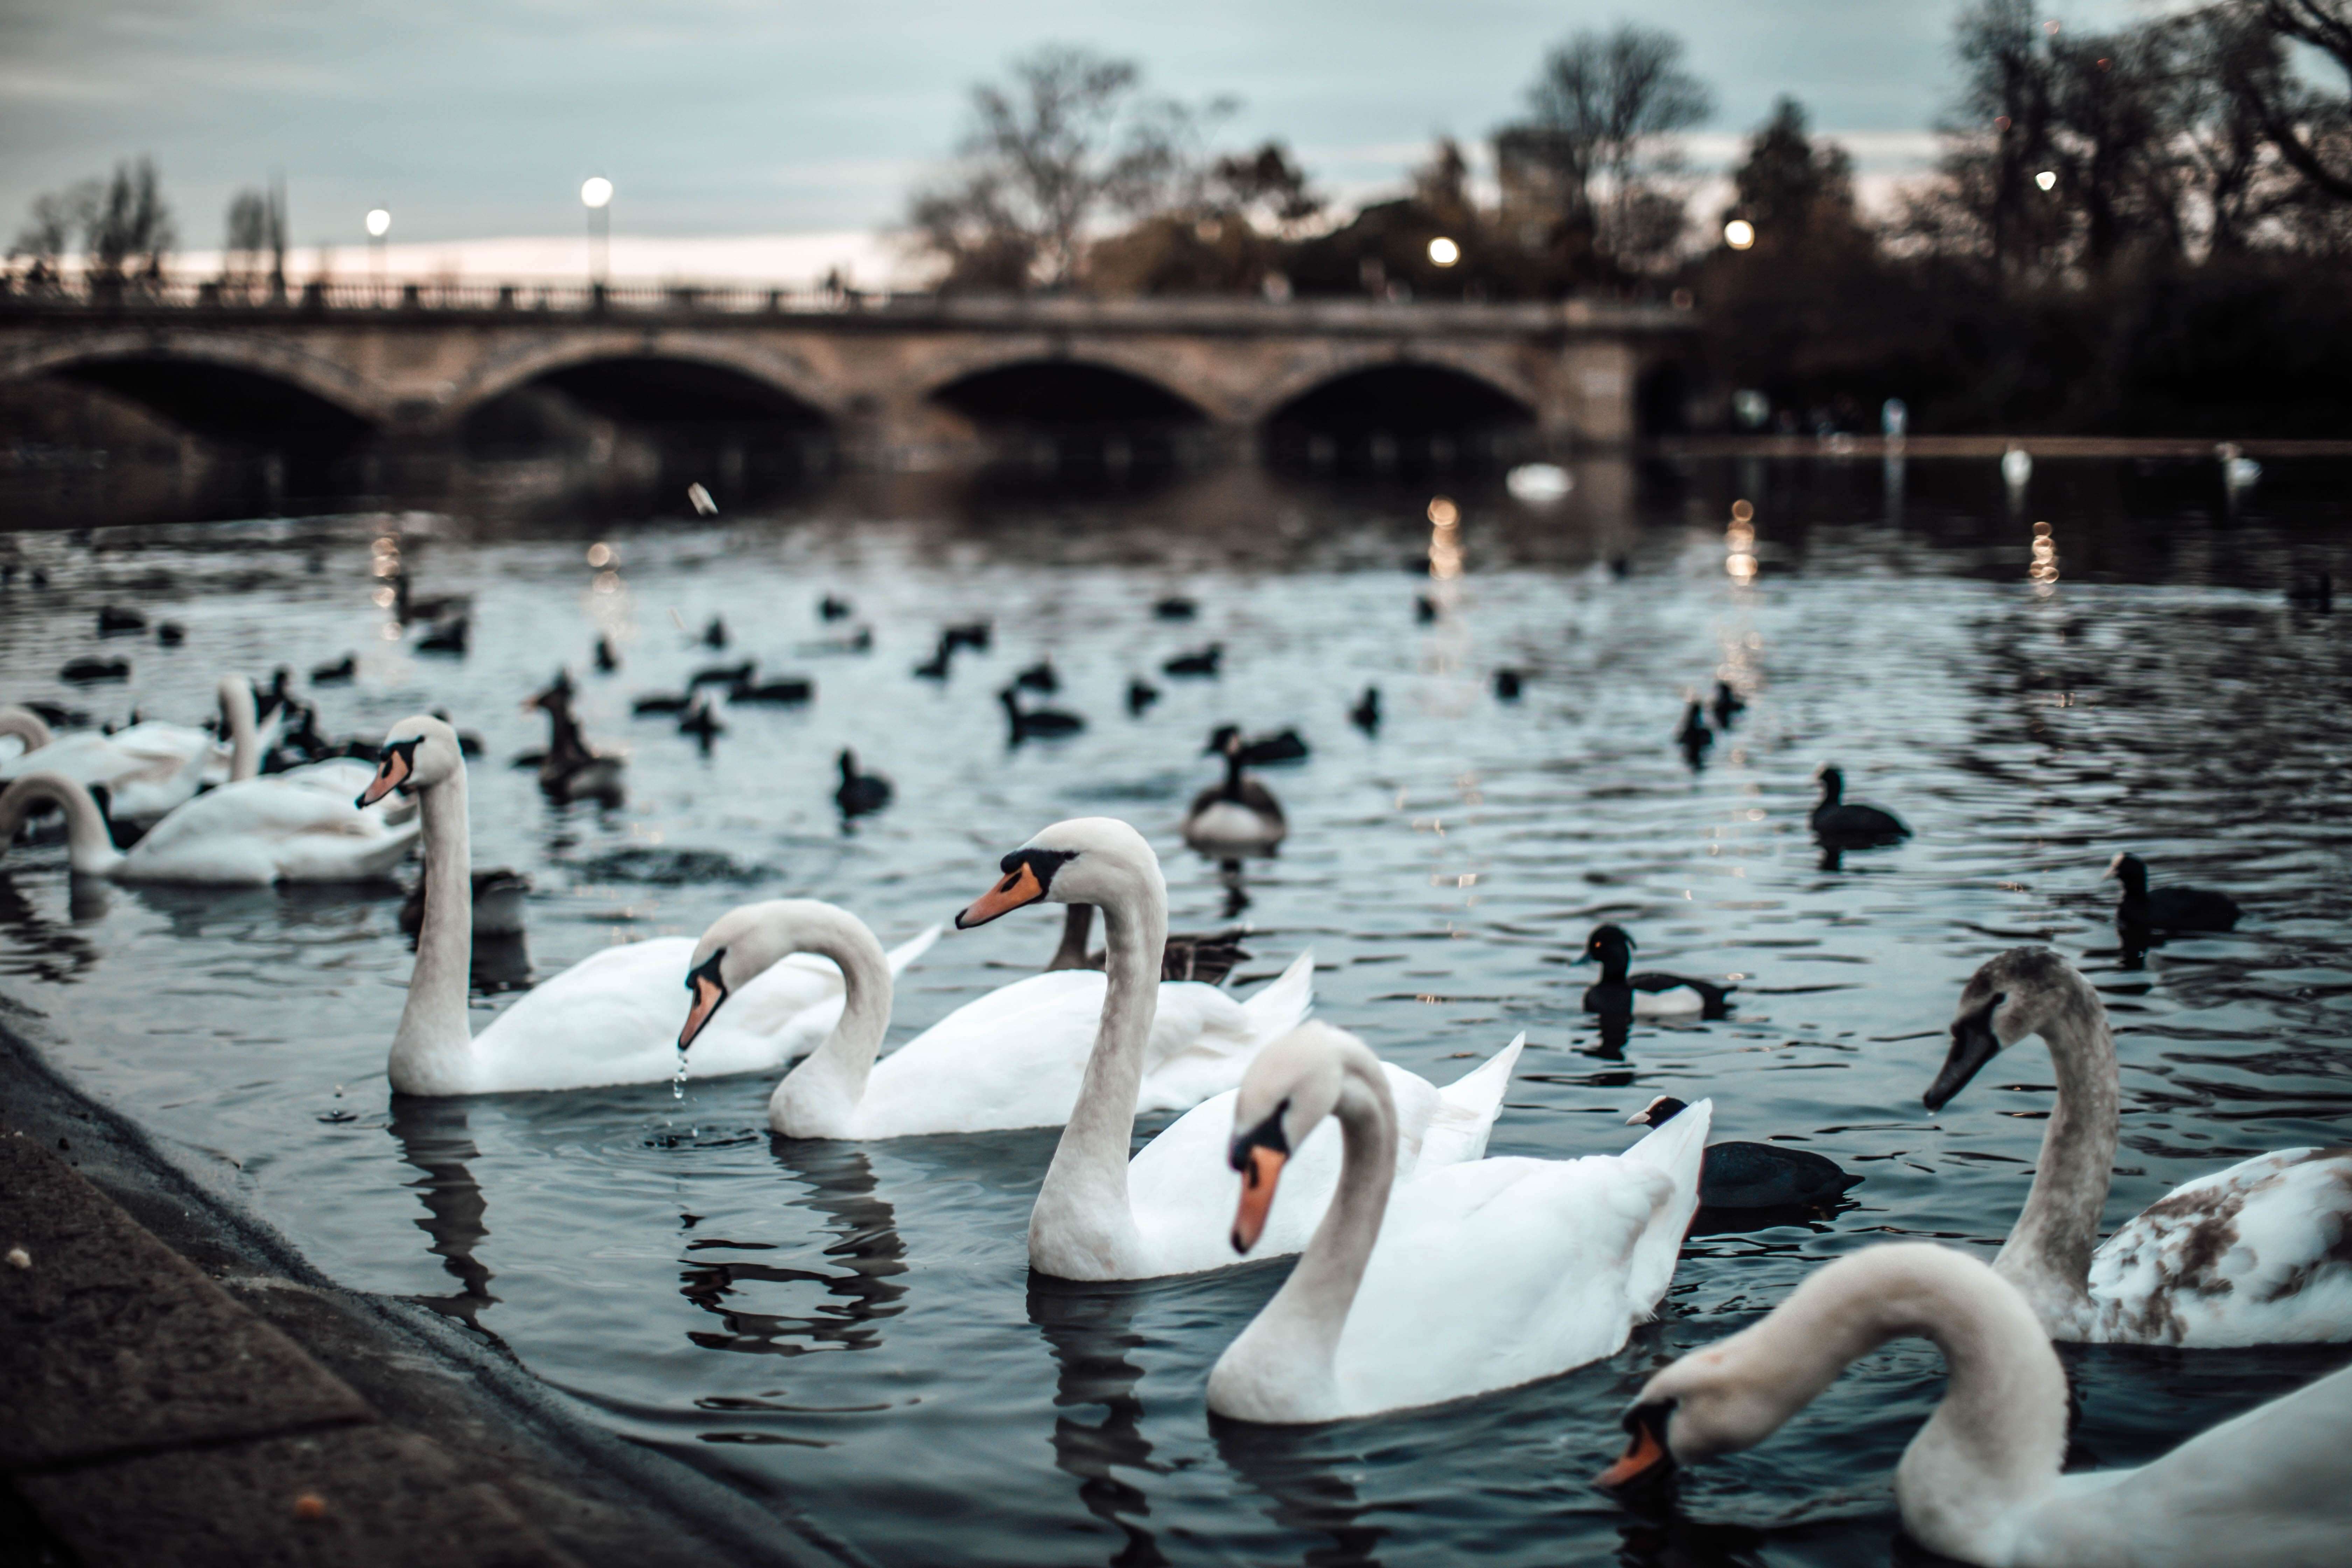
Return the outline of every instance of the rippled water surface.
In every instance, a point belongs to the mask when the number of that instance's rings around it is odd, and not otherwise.
[[[1311,945],[1321,1014],[1441,1080],[1527,1029],[1531,1044],[1493,1149],[1561,1156],[1624,1147],[1623,1117],[1656,1093],[1716,1097],[1717,1137],[1783,1138],[1867,1174],[1854,1206],[1825,1222],[1692,1238],[1662,1320],[1605,1364],[1442,1411],[1283,1434],[1211,1422],[1204,1375],[1287,1265],[1103,1290],[1030,1279],[1023,1227],[1053,1133],[803,1145],[768,1136],[761,1080],[394,1104],[382,1072],[410,960],[393,889],[272,893],[71,886],[59,846],[16,847],[0,865],[0,982],[68,1069],[225,1179],[343,1282],[421,1298],[499,1340],[622,1432],[729,1478],[850,1560],[884,1563],[1878,1563],[1898,1554],[1891,1467],[1941,1387],[1937,1357],[1916,1342],[1874,1354],[1763,1448],[1692,1476],[1671,1521],[1637,1521],[1587,1483],[1620,1444],[1615,1415],[1651,1368],[1747,1322],[1824,1258],[1895,1235],[1995,1246],[2024,1194],[2051,1079],[2039,1046],[2020,1047],[1937,1119],[1919,1110],[1962,980],[2003,946],[2048,941],[2093,975],[2119,1027],[2126,1110],[2110,1226],[2188,1176],[2265,1148],[2346,1141],[2347,668],[2338,619],[2289,605],[2284,587],[2339,558],[2341,469],[2281,464],[2233,509],[2210,468],[2044,463],[2022,509],[2006,502],[1991,464],[1591,467],[1556,510],[1522,509],[1486,482],[1344,490],[1221,475],[1139,493],[1055,498],[849,483],[751,517],[612,523],[403,513],[0,539],[54,584],[0,593],[0,692],[194,721],[216,674],[361,657],[358,681],[314,694],[339,734],[442,705],[488,743],[474,772],[475,862],[530,872],[529,965],[541,978],[609,943],[698,930],[734,902],[788,894],[838,900],[897,942],[973,898],[1003,853],[1061,816],[1122,815],[1160,848],[1178,929],[1253,924],[1244,987]],[[2131,1462],[2341,1361],[2338,1352],[2069,1352],[2081,1399],[2077,1462]],[[1174,832],[1213,724],[1300,728],[1313,758],[1270,774],[1294,825],[1282,856],[1236,879],[1184,852]],[[1590,972],[1567,963],[1599,919],[1627,924],[1656,966],[1746,976],[1729,1020],[1603,1038],[1578,1009]],[[737,709],[710,755],[628,705],[714,658],[689,636],[718,614],[762,666],[815,677],[809,710]],[[542,737],[520,700],[564,662],[592,735],[632,752],[625,806],[551,806],[507,760]],[[1059,922],[1037,910],[940,942],[900,987],[894,1039],[1045,961]],[[2120,951],[2098,872],[2126,846],[2169,877],[2227,886],[2249,909],[2240,933]],[[373,601],[375,542],[394,536],[422,591],[475,594],[473,653],[462,662],[412,655]],[[1828,760],[1916,830],[1908,846],[1825,864],[1804,830],[1813,768]],[[183,621],[184,647],[125,638],[132,683],[73,690],[53,679],[112,601]],[[1047,653],[1090,727],[1070,742],[1007,749],[994,689]],[[1747,716],[1695,773],[1671,745],[1683,689],[1722,673],[1749,694]],[[842,745],[897,781],[894,807],[845,831],[830,803]],[[1213,639],[1225,668],[1129,719],[1126,680]],[[944,623],[987,616],[997,637],[942,687],[910,676]],[[1461,574],[1429,576],[1431,489],[1459,500]],[[824,593],[853,601],[870,654],[820,650]],[[1726,571],[1732,500],[1755,502],[1759,573]],[[1344,717],[1367,680],[1381,686],[1388,721],[1370,739]],[[2030,584],[2033,521],[2049,522],[2059,580]],[[598,628],[621,643],[622,672],[589,672]],[[1151,616],[1170,593],[1198,598],[1191,626]],[[1528,672],[1517,703],[1490,693],[1499,666]],[[603,593],[585,556],[601,541],[618,554]]]

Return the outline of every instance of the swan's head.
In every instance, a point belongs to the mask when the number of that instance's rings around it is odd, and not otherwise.
[[[1606,966],[1622,967],[1629,963],[1636,943],[1628,932],[1612,922],[1594,928],[1579,959],[1593,959]]]
[[[1349,1049],[1366,1050],[1356,1037],[1328,1025],[1310,1019],[1266,1047],[1251,1063],[1237,1091],[1228,1162],[1243,1177],[1242,1194],[1230,1238],[1236,1253],[1247,1253],[1263,1233],[1284,1165],[1309,1132],[1337,1108],[1346,1083]]]
[[[2046,948],[2021,947],[2000,954],[1982,965],[1966,984],[1950,1030],[1952,1042],[1945,1063],[1923,1100],[1929,1111],[1939,1110],[2003,1049],[2055,1024],[2063,1013],[2087,1005],[2095,1014],[2099,1006],[2086,982],[2059,955]]]
[[[689,1010],[677,1042],[680,1051],[686,1050],[726,1000],[783,959],[796,952],[825,950],[840,929],[844,913],[831,905],[811,900],[779,900],[745,904],[725,913],[708,928],[694,950],[684,983],[690,996]]]
[[[415,715],[392,725],[377,755],[375,775],[354,803],[362,808],[374,805],[396,790],[404,795],[415,795],[464,773],[463,755],[456,731],[446,721],[429,715]]]
[[[1066,820],[1045,829],[1001,860],[1001,879],[954,918],[960,931],[984,924],[1017,908],[1043,900],[1118,908],[1152,889],[1164,903],[1165,895],[1156,855],[1138,829],[1116,818],[1094,817]]]

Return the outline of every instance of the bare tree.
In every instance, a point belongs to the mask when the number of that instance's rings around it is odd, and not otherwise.
[[[274,183],[269,188],[240,191],[233,198],[226,212],[223,282],[247,289],[265,274],[270,279],[272,298],[284,297],[286,232],[282,188]]]
[[[1706,85],[1681,67],[1685,46],[1670,33],[1624,24],[1607,33],[1584,30],[1551,51],[1528,96],[1529,118],[1496,133],[1497,157],[1517,205],[1549,201],[1564,230],[1589,237],[1603,249],[1628,260],[1658,248],[1663,214],[1654,197],[1657,178],[1676,167],[1673,134],[1704,122],[1713,112],[1712,95]]]
[[[56,279],[74,241],[87,226],[89,213],[95,209],[103,189],[98,181],[84,181],[61,192],[45,194],[35,198],[30,207],[29,219],[10,250],[11,260],[22,256],[30,262],[30,274],[36,280],[46,281]]]
[[[1009,85],[980,84],[971,89],[971,124],[959,148],[961,166],[949,180],[913,195],[908,218],[920,244],[949,261],[950,283],[1006,288],[1069,286],[1080,273],[1088,227],[1106,214],[1139,215],[1193,196],[1202,174],[1196,148],[1200,121],[1225,108],[1215,104],[1204,112],[1141,94],[1139,66],[1069,46],[1049,46],[1013,63]]]
[[[161,196],[158,176],[152,160],[142,157],[132,163],[119,163],[102,195],[90,204],[84,214],[84,245],[87,262],[92,277],[111,281],[133,279],[153,281],[162,278],[163,260],[176,239],[168,207]]]

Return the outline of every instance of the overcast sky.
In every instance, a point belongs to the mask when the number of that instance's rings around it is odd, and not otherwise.
[[[185,248],[215,247],[230,193],[283,172],[297,244],[362,244],[364,210],[387,205],[406,241],[578,233],[580,179],[599,171],[616,182],[615,232],[648,237],[768,235],[874,228],[896,218],[906,189],[954,144],[969,85],[1041,41],[1071,41],[1139,59],[1158,90],[1195,100],[1227,92],[1243,100],[1223,141],[1286,140],[1327,192],[1359,198],[1396,179],[1441,132],[1475,142],[1514,115],[1549,44],[1628,16],[1680,35],[1720,107],[1692,149],[1700,163],[1721,163],[1782,90],[1803,99],[1820,129],[1848,140],[1866,171],[1916,169],[1953,88],[1948,48],[1957,0],[1643,0],[1638,5],[1517,0],[1130,0],[1088,5],[1060,0],[894,0],[883,5],[772,0],[341,0],[297,6],[261,0],[0,0],[0,238],[14,237],[31,197],[143,152],[157,159]],[[2149,0],[2062,0],[2046,14],[2085,27],[2145,13]]]

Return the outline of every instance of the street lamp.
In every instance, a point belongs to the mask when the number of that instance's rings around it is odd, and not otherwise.
[[[2038,173],[2033,176],[2035,184],[2044,192],[2052,191],[2056,184],[2058,176],[2054,171],[2046,170]]]
[[[1430,240],[1427,248],[1428,258],[1438,268],[1450,268],[1457,263],[1462,256],[1459,245],[1450,237],[1440,236]]]
[[[1735,250],[1745,250],[1752,247],[1758,234],[1753,224],[1746,219],[1734,218],[1726,223],[1723,233],[1726,244]]]
[[[601,289],[608,275],[609,251],[609,208],[615,189],[610,180],[600,175],[589,177],[582,185],[580,195],[587,214],[590,250],[590,279],[593,289]]]
[[[370,237],[374,287],[380,301],[385,280],[386,264],[385,243],[392,220],[389,210],[379,207],[369,210],[364,220],[366,231]]]

